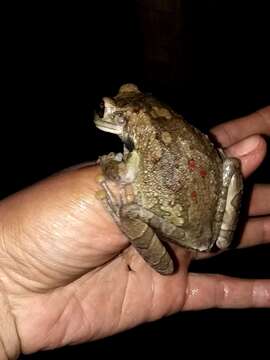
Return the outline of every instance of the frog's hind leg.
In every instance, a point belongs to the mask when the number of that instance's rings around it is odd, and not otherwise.
[[[121,228],[137,251],[152,268],[158,272],[163,275],[167,275],[173,273],[174,269],[174,265],[172,260],[170,256],[165,247],[158,237],[154,230],[150,227],[144,222],[138,219],[131,219],[125,216],[121,216]]]
[[[217,247],[221,249],[226,249],[231,244],[236,227],[239,213],[243,189],[243,181],[241,172],[240,167],[240,163],[238,159],[232,158],[228,158],[224,160],[223,169],[223,184],[220,199],[218,206],[216,217],[216,226],[219,230],[216,243]]]
[[[118,190],[120,190],[118,194],[112,191],[105,178],[101,176],[98,180],[103,190],[97,193],[96,196],[102,201],[104,206],[111,215],[120,228],[127,237],[138,252],[151,267],[161,274],[165,275],[173,273],[174,269],[174,265],[170,256],[165,247],[159,239],[157,235],[151,227],[149,227],[147,223],[140,219],[130,216],[125,216],[123,209],[130,206],[128,203],[129,197],[127,187],[123,187]]]
[[[128,223],[129,232],[128,236],[131,240],[133,244],[142,255],[158,272],[165,274],[173,273],[173,263],[171,258],[164,245],[159,239],[157,234],[163,235],[165,238],[169,236],[172,241],[175,240],[179,245],[179,243],[186,247],[185,234],[184,230],[156,215],[151,211],[142,207],[137,204],[132,203],[124,205],[121,209],[120,214],[122,224]],[[131,224],[135,224],[132,227]],[[138,223],[138,227],[136,227]]]

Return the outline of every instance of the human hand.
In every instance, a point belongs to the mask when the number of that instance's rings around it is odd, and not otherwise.
[[[252,114],[236,120],[233,120],[217,126],[212,129],[212,133],[226,150],[228,155],[241,158],[242,168],[245,177],[248,177],[256,168],[260,163],[262,159],[262,155],[266,153],[266,143],[260,135],[270,136],[270,105]],[[252,190],[248,213],[249,218],[246,223],[239,243],[239,247],[244,247],[266,243],[270,242],[270,184],[255,184]],[[251,145],[249,141],[254,142],[258,141],[256,151],[250,154],[249,151]],[[247,150],[247,155],[244,154]]]
[[[135,326],[141,323],[154,320],[181,310],[200,309],[215,307],[263,307],[270,306],[270,280],[242,280],[219,275],[212,275],[188,273],[188,266],[193,259],[188,251],[174,247],[181,264],[179,271],[170,276],[162,276],[152,270],[137,253],[120,231],[94,195],[99,188],[95,178],[101,170],[96,166],[86,167],[61,172],[2,201],[0,205],[1,232],[0,253],[0,282],[11,312],[7,316],[13,316],[16,325],[17,337],[14,341],[14,346],[25,353],[93,340],[104,337]],[[244,177],[250,174],[261,164],[266,152],[266,143],[259,134],[270,135],[270,108],[268,107],[248,117],[223,124],[213,129],[213,132],[226,149],[227,154],[240,158]],[[270,241],[269,216],[269,203],[270,195],[268,186],[257,186],[254,191],[250,207],[250,215],[265,214],[265,219],[249,219],[239,246],[248,246]]]

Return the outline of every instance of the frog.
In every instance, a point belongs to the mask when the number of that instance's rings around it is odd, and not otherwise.
[[[142,92],[135,83],[124,83],[115,96],[103,96],[99,107],[94,116],[94,123],[98,129],[118,136],[123,144],[123,151],[119,153],[111,152],[97,158],[101,169],[101,175],[98,180],[101,187],[98,196],[121,230],[149,266],[161,275],[168,275],[175,272],[176,265],[170,250],[170,243],[181,247],[187,251],[198,253],[211,251],[215,248],[222,251],[230,247],[238,224],[243,190],[243,178],[239,159],[227,156],[224,150],[211,139],[209,135],[200,130],[170,106],[151,94]]]

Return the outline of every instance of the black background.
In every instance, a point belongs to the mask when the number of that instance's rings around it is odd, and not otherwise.
[[[2,48],[2,113],[0,125],[1,175],[0,189],[2,198],[29,185],[65,167],[85,161],[94,160],[100,154],[121,149],[121,145],[117,138],[97,131],[92,122],[93,111],[101,96],[115,94],[120,84],[124,82],[136,82],[143,90],[152,92],[171,104],[197,126],[203,130],[224,121],[248,114],[270,103],[269,13],[266,6],[267,1],[182,1],[182,34],[172,48],[178,49],[176,67],[173,53],[169,53],[173,66],[173,76],[166,78],[167,68],[160,72],[151,67],[151,62],[146,57],[145,33],[137,1],[100,1],[89,2],[87,6],[72,5],[13,5],[2,12],[4,22]],[[264,325],[269,326],[269,309],[249,309],[245,310],[217,310],[183,313],[95,342],[22,357],[22,359],[50,359],[69,355],[80,358],[107,355],[121,357],[128,357],[129,352],[145,353],[144,347],[154,355],[166,349],[168,353],[186,350],[193,352],[199,351],[202,356],[216,344],[223,349],[235,345],[242,349],[267,350]],[[191,270],[218,273],[247,278],[270,278],[269,247],[261,247],[256,249],[231,252],[210,260],[194,264]],[[248,183],[261,182],[269,183],[269,154],[262,167],[251,176]]]

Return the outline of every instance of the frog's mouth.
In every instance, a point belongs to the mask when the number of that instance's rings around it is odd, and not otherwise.
[[[123,128],[120,124],[114,123],[110,121],[104,120],[104,118],[99,117],[99,116],[96,112],[94,119],[95,126],[99,129],[103,131],[115,134],[121,136],[122,134]]]

